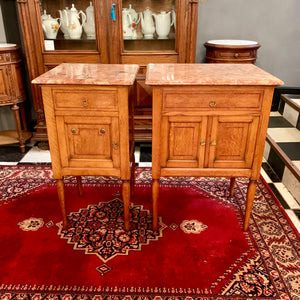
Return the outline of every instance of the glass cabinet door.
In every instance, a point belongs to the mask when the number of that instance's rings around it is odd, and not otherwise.
[[[45,50],[97,50],[95,26],[95,17],[93,1],[85,0],[39,0],[42,26],[43,30],[45,45]]]
[[[176,0],[150,0],[146,1],[134,0],[122,0],[122,25],[123,35],[124,51],[156,51],[175,50],[176,13]]]

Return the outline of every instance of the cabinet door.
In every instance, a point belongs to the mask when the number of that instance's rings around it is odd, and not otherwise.
[[[176,116],[172,117],[163,117],[161,130],[162,134],[161,143],[162,143],[161,152],[161,167],[175,167],[179,168],[183,167],[190,168],[202,168],[204,162],[205,142],[207,126],[207,117],[195,117]]]
[[[88,117],[66,116],[57,116],[57,124],[58,138],[62,163],[63,167],[97,168],[119,168],[120,164],[119,153],[119,132],[118,117]]]
[[[7,66],[0,66],[0,101],[10,100],[11,98],[10,92],[9,91],[9,87],[8,83],[9,83],[8,77],[6,73],[7,69]]]
[[[209,162],[208,167],[215,168],[251,168],[253,159],[256,142],[257,132],[259,120],[259,116],[219,116],[217,117],[213,117],[210,142],[209,147]]]

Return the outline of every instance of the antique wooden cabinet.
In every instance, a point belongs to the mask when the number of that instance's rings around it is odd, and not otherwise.
[[[231,177],[230,195],[233,196],[234,177],[246,177],[250,179],[248,188],[244,229],[247,230],[257,181],[259,177],[274,87],[283,84],[283,82],[251,64],[150,64],[147,71],[146,84],[153,86],[153,131],[152,154],[153,202],[153,228],[157,230],[157,206],[159,195],[159,177],[164,176],[222,176]]]
[[[21,152],[25,152],[25,143],[32,135],[27,129],[23,102],[26,100],[21,73],[21,61],[19,53],[19,47],[14,44],[0,44],[0,106],[10,106],[14,114],[17,130],[6,130],[0,132],[0,145],[3,145],[16,143],[20,143]]]
[[[135,137],[137,141],[145,141],[151,139],[152,88],[145,85],[145,71],[147,63],[191,63],[195,61],[197,21],[199,0],[121,0],[117,1],[111,0],[81,0],[17,0],[20,21],[24,42],[30,79],[34,79],[46,71],[61,63],[119,63],[124,64],[135,63],[141,67],[137,78],[135,108]],[[88,31],[83,27],[82,36],[75,38],[66,38],[63,32],[65,15],[65,10],[69,13],[73,3],[78,12],[82,11],[86,14],[88,22],[94,16],[95,27],[94,35],[88,35]],[[47,140],[45,117],[39,86],[32,86],[32,93],[37,122],[35,140]],[[60,27],[55,38],[42,28],[43,20],[47,19],[49,14],[53,19],[60,18],[60,24],[52,26]],[[83,13],[78,15],[80,24],[84,21]],[[153,36],[149,35],[149,29],[154,26]],[[167,27],[168,32],[164,35],[158,35]],[[131,29],[131,34],[125,31]]]
[[[255,63],[257,56],[257,51],[260,47],[260,44],[255,41],[241,40],[211,40],[203,44],[205,45],[206,51],[206,62],[211,63]]]
[[[67,227],[63,178],[67,175],[77,176],[79,190],[81,194],[81,176],[87,175],[94,176],[116,176],[122,179],[122,193],[124,204],[125,229],[129,230],[130,179],[132,184],[133,176],[131,176],[130,161],[133,161],[132,168],[134,168],[134,145],[130,133],[132,109],[128,99],[132,89],[138,69],[138,65],[77,64],[62,64],[37,78],[32,82],[42,86],[42,94],[48,130],[53,176],[56,180],[59,199],[63,215],[63,227]]]

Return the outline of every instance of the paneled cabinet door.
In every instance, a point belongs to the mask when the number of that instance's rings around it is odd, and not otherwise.
[[[256,134],[258,129],[259,117],[257,116],[217,116],[213,117],[210,142],[209,147],[209,162],[208,167],[215,168],[251,168],[253,159],[256,142]]]
[[[3,100],[9,100],[11,97],[10,98],[9,85],[8,86],[9,81],[6,73],[7,71],[7,67],[5,66],[0,66],[0,101]]]
[[[98,168],[120,168],[119,136],[118,134],[119,128],[118,117],[90,117],[68,116],[57,116],[57,129],[60,153],[63,167]]]
[[[162,126],[161,131],[162,135],[161,140],[162,145],[161,149],[161,167],[174,167],[178,168],[182,167],[191,168],[202,168],[204,163],[205,142],[207,127],[207,117],[170,116],[170,117],[162,117]]]

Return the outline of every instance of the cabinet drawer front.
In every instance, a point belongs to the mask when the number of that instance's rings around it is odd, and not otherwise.
[[[235,89],[223,91],[222,90],[218,91],[208,90],[199,88],[199,90],[190,88],[192,90],[183,92],[179,91],[168,91],[164,93],[163,98],[163,111],[174,110],[179,110],[183,109],[188,110],[206,109],[210,110],[223,109],[251,109],[258,110],[260,109],[263,95],[263,91],[261,90],[254,91],[246,90],[242,90]]]
[[[118,101],[117,100],[117,94],[116,90],[98,90],[100,89],[94,90],[90,89],[88,90],[80,89],[72,90],[65,89],[63,90],[53,90],[53,97],[56,109],[70,108],[75,109],[82,109],[87,110],[91,109],[93,110],[98,109],[113,110],[117,110]]]

